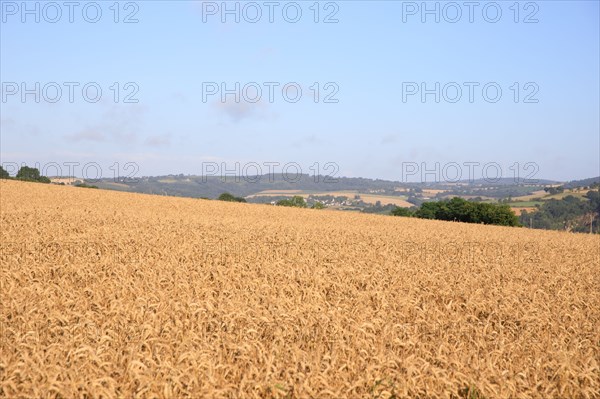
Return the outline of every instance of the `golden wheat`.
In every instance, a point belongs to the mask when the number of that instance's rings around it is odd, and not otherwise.
[[[412,397],[600,397],[600,241],[598,236],[334,212],[143,195],[9,181],[0,182],[1,220],[1,292],[0,397],[160,397],[395,398]]]

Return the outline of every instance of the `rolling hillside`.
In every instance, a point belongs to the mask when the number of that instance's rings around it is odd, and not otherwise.
[[[217,397],[333,398],[448,397],[572,397],[591,398],[600,396],[600,236],[372,215],[179,198],[0,180],[1,292],[0,397]]]

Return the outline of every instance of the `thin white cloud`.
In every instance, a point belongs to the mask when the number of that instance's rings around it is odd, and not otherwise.
[[[84,130],[71,134],[66,135],[64,136],[67,140],[75,142],[89,141],[94,142],[101,142],[106,141],[106,136],[102,133],[96,130],[84,129]]]

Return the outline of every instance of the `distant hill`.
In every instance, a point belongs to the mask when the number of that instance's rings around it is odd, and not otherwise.
[[[399,183],[391,181],[341,177],[333,180],[329,177],[301,175],[295,180],[282,175],[275,174],[271,175],[239,177],[232,176],[218,177],[185,176],[181,175],[173,176],[143,177],[136,180],[121,180],[116,182],[112,179],[103,179],[95,184],[102,188],[145,193],[162,194],[199,198],[200,197],[215,198],[224,192],[228,192],[236,196],[247,196],[267,190],[296,190],[322,192],[327,191],[350,190],[393,190]]]
[[[519,178],[501,178],[496,181],[492,181],[484,179],[476,179],[471,182],[467,180],[463,180],[458,183],[465,184],[470,183],[474,185],[494,186],[503,185],[548,185],[559,184],[560,182],[552,180],[542,179],[526,179],[521,177]]]
[[[387,195],[406,195],[409,190],[417,196],[419,191],[426,189],[445,190],[448,194],[485,196],[495,198],[523,195],[538,190],[544,186],[558,183],[550,180],[540,180],[534,184],[526,182],[522,179],[516,182],[511,178],[505,178],[495,182],[480,179],[472,182],[464,181],[453,183],[442,182],[414,183],[405,183],[387,180],[349,177],[338,177],[334,179],[324,176],[299,175],[290,177],[280,174],[239,177],[232,176],[222,177],[213,176],[207,177],[188,175],[176,175],[145,177],[133,180],[123,179],[116,181],[112,179],[103,179],[99,181],[89,181],[100,188],[145,193],[200,198],[216,198],[225,191],[237,196],[245,197],[269,190],[297,190],[309,192],[356,191],[362,193],[381,193]]]
[[[593,185],[595,183],[600,184],[600,175],[599,177],[587,178],[588,179],[577,180],[571,181],[562,185],[567,189],[571,189],[581,187],[585,187]]]

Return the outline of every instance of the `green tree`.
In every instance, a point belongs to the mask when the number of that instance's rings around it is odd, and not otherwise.
[[[600,192],[595,190],[589,190],[585,195],[585,196],[589,201],[589,207],[591,211],[595,212],[600,214]]]
[[[234,201],[235,197],[232,194],[228,193],[222,193],[217,199],[221,201]]]
[[[243,203],[247,202],[244,198],[240,197],[236,197],[231,194],[226,192],[227,193],[222,193],[217,199],[221,201],[234,202],[243,202]]]
[[[323,203],[318,201],[316,202],[312,205],[312,209],[324,209],[325,207]]]
[[[414,216],[414,214],[409,208],[397,207],[397,206],[391,211],[391,215],[396,216],[406,217],[410,217]]]
[[[520,226],[519,219],[511,209],[509,205],[499,205],[487,203],[471,202],[458,197],[455,197],[450,200],[444,200],[436,202],[426,202],[415,212],[415,216],[420,218],[462,222],[471,223],[479,223],[509,226]]]
[[[280,206],[295,207],[306,208],[307,206],[305,201],[303,197],[301,196],[294,196],[293,198],[289,199],[284,199],[277,202],[276,205]]]
[[[33,181],[45,183],[49,183],[51,182],[49,178],[45,176],[41,176],[39,171],[37,168],[33,168],[26,166],[22,166],[17,173],[16,178],[20,180],[29,181]]]
[[[28,180],[37,181],[40,177],[40,173],[38,169],[37,168],[33,168],[26,166],[22,166],[17,173],[16,178],[22,180]]]
[[[6,179],[10,178],[10,176],[8,172],[1,166],[0,167],[0,179]]]
[[[458,197],[454,197],[449,201],[447,202],[445,220],[453,220],[461,222],[472,223],[478,223],[476,216],[477,215],[475,211],[477,205],[469,202],[462,198]]]
[[[415,217],[426,219],[436,219],[436,216],[441,205],[440,202],[424,202],[421,206],[415,213]]]

